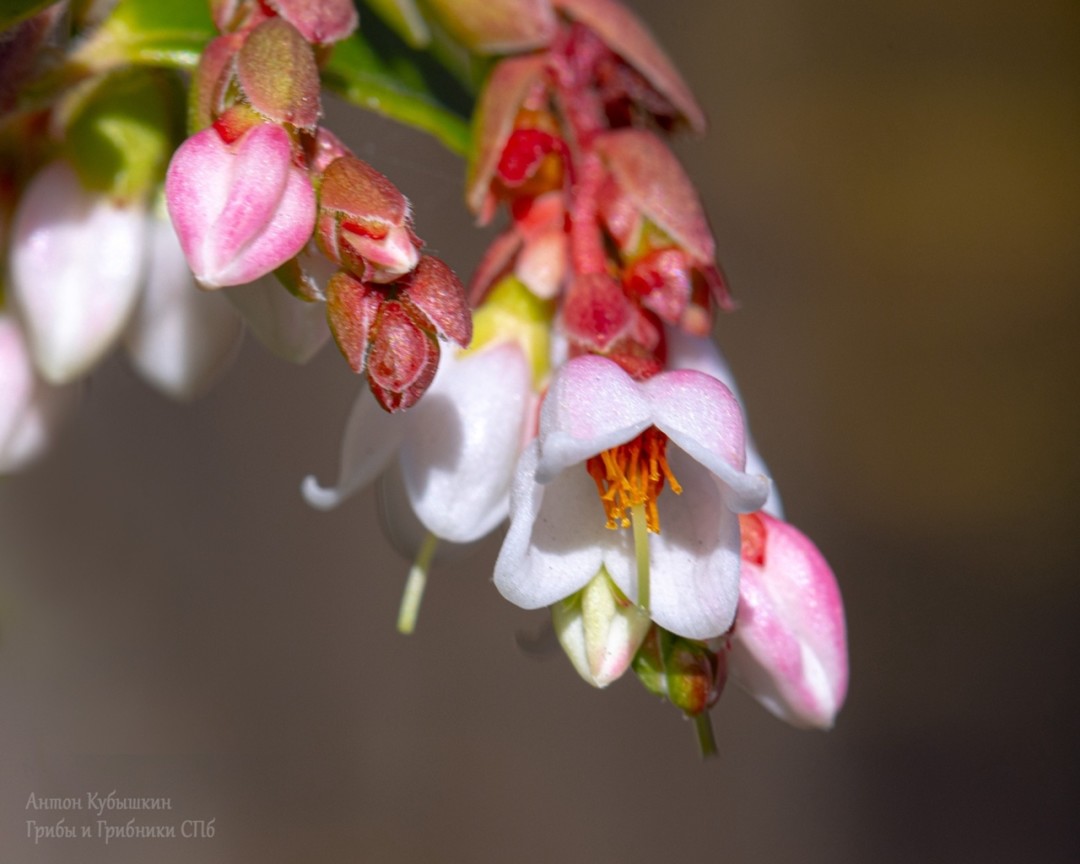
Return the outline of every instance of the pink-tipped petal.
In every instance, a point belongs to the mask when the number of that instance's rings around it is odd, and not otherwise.
[[[668,355],[668,366],[673,369],[692,369],[706,374],[723,382],[730,390],[742,407],[744,415],[744,429],[746,433],[746,474],[772,476],[753,441],[745,416],[746,412],[745,405],[729,365],[711,338],[694,336],[677,327],[664,327]],[[771,482],[768,498],[763,508],[767,513],[783,519],[783,508],[777,485]]]
[[[638,384],[613,361],[592,354],[568,361],[557,372],[541,408],[540,423],[541,450],[536,479],[542,483],[548,482],[566,468],[633,438],[653,423],[649,400]]]
[[[560,226],[529,237],[516,261],[514,269],[515,275],[535,296],[546,300],[555,298],[563,286],[566,277],[568,261],[568,237]]]
[[[629,603],[616,592],[606,572],[600,571],[578,595],[553,605],[552,610],[554,624],[559,641],[575,668],[584,680],[596,687],[603,688],[619,678],[629,667],[651,624],[650,618],[636,606]]]
[[[744,560],[740,588],[741,597],[736,628],[731,641],[731,670],[742,685],[773,713],[796,726],[830,728],[846,696],[848,677],[846,630],[842,600],[832,570],[812,542],[794,527],[764,514],[754,514],[764,527],[765,541],[762,565]]]
[[[705,374],[691,370],[676,370],[658,375],[644,383],[643,387],[649,398],[655,425],[675,443],[712,472],[730,491],[727,505],[737,512],[749,512],[759,509],[768,497],[770,482],[766,476],[745,474],[745,441],[741,407],[729,389],[721,382]]]

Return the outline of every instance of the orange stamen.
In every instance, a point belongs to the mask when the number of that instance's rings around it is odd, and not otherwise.
[[[648,530],[656,534],[660,531],[657,499],[666,482],[675,494],[681,494],[682,488],[671,470],[666,457],[667,436],[654,427],[650,427],[630,441],[605,451],[588,459],[586,467],[595,482],[607,518],[606,527],[612,529],[631,526],[631,509],[636,505],[644,505]]]

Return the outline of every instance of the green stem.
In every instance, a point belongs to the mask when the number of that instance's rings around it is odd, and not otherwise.
[[[638,605],[645,614],[649,614],[650,597],[649,552],[647,520],[645,512],[645,506],[643,502],[631,505],[631,518],[637,567],[638,585]]]
[[[403,594],[397,624],[397,628],[400,633],[408,635],[414,631],[427,580],[428,571],[438,543],[438,537],[429,533],[424,539],[414,563],[410,568]]]
[[[702,759],[715,757],[718,753],[709,712],[705,709],[693,717],[700,752]]]

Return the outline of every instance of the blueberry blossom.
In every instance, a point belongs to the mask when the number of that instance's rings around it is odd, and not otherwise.
[[[741,410],[730,390],[718,380],[694,370],[673,370],[636,382],[615,362],[599,356],[584,356],[568,361],[556,374],[541,409],[539,436],[523,453],[516,471],[511,499],[511,525],[495,566],[495,584],[505,597],[525,609],[548,606],[579,591],[605,567],[615,585],[666,630],[695,640],[719,636],[731,628],[738,600],[740,540],[737,513],[757,511],[767,498],[770,483],[765,476],[745,473],[746,454]]]

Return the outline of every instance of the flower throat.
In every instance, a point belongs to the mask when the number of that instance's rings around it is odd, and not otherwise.
[[[611,529],[631,527],[631,515],[634,507],[643,505],[648,531],[655,533],[660,531],[657,499],[666,482],[675,494],[681,494],[682,488],[670,468],[666,456],[668,437],[655,427],[651,426],[635,438],[590,458],[585,466],[594,480],[607,517],[606,528]]]

